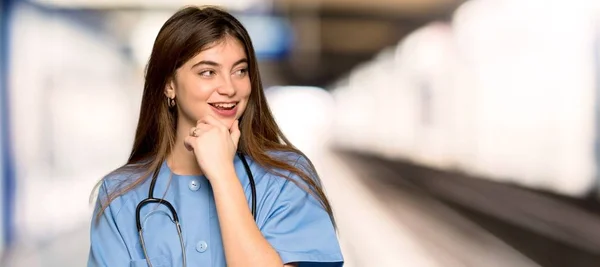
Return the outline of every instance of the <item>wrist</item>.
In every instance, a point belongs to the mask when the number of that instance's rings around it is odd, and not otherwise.
[[[235,165],[231,164],[219,169],[219,171],[217,172],[211,173],[207,173],[207,177],[210,182],[212,187],[218,186],[222,184],[227,184],[231,182],[232,181],[237,180],[236,176],[237,177],[234,166]]]

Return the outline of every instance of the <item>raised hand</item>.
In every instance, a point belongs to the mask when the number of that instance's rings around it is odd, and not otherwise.
[[[211,115],[208,115],[197,121],[197,126],[190,129],[190,135],[185,138],[184,143],[187,149],[194,152],[196,159],[202,171],[209,180],[218,177],[224,173],[232,171],[233,167],[233,159],[235,155],[239,141],[240,135],[238,120],[234,121],[230,129],[220,121]]]

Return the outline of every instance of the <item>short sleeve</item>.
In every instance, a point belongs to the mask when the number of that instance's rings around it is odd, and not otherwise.
[[[300,267],[334,267],[343,266],[343,258],[335,229],[329,215],[317,199],[290,180],[286,180],[282,185],[279,193],[268,210],[264,224],[261,228],[261,232],[279,254],[285,264],[297,262]],[[292,176],[291,178],[303,184],[300,178]]]
[[[130,262],[130,258],[128,250],[115,221],[115,218],[118,212],[117,201],[114,201],[106,208],[102,214],[98,215],[98,211],[101,209],[100,201],[105,201],[107,194],[107,188],[104,181],[99,189],[98,198],[91,223],[90,234],[90,249],[87,267],[123,266],[129,266]]]

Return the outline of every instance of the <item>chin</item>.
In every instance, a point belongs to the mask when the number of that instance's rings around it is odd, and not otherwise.
[[[226,126],[227,126],[228,129],[232,129],[230,128],[232,127],[234,122],[235,122],[235,119],[222,119],[221,122]]]

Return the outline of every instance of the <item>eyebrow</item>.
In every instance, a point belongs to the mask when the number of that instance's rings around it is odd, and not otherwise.
[[[214,61],[207,60],[203,60],[198,62],[191,67],[192,69],[200,65],[208,65],[212,66],[219,67],[222,65]],[[242,58],[234,63],[233,65],[234,67],[240,64],[244,63],[248,63],[248,61],[246,58]]]

